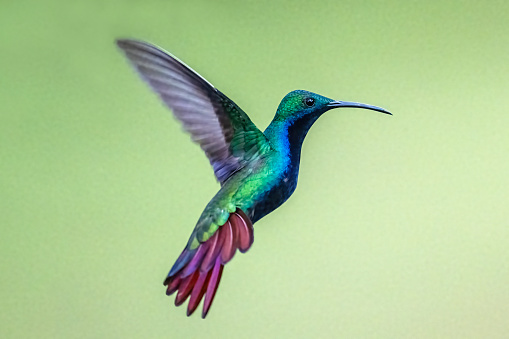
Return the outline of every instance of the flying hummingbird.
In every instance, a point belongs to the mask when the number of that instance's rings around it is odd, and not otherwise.
[[[354,102],[338,101],[304,90],[296,90],[289,93],[282,100],[270,125],[263,133],[256,127],[245,112],[224,94],[188,66],[172,55],[149,43],[132,40],[118,40],[117,44],[141,76],[171,110],[186,131],[190,133],[193,141],[199,144],[208,157],[221,188],[204,209],[182,253],[178,258],[164,281],[167,296],[177,292],[175,303],[178,307],[190,297],[187,310],[188,317],[194,312],[204,297],[202,318],[206,318],[220,281],[224,265],[232,259],[237,249],[244,254],[254,241],[253,224],[283,204],[294,193],[297,183],[302,143],[309,129],[322,114],[331,109],[343,107],[363,108],[391,114],[383,108]]]

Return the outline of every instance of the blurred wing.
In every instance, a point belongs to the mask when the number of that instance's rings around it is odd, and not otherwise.
[[[181,121],[185,130],[191,134],[192,140],[198,143],[205,152],[213,168],[218,181],[222,184],[235,172],[270,148],[268,141],[262,132],[253,124],[249,118],[237,105],[189,67],[170,54],[150,44],[144,42],[131,40],[118,40],[117,43],[142,77],[173,112],[177,119]]]

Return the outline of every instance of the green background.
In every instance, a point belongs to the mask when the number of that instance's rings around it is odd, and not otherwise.
[[[0,337],[5,338],[427,338],[507,338],[509,331],[509,230],[508,217],[509,157],[509,65],[509,3],[505,1],[245,1],[0,1]],[[337,99],[363,102],[388,108],[395,116],[357,109],[337,109],[323,116],[312,128],[304,144],[299,185],[296,193],[284,206],[255,225],[255,242],[250,251],[228,264],[211,312],[204,322],[198,315],[189,318],[164,294],[163,279],[184,246],[200,212],[219,187],[203,154],[132,70],[113,43],[117,37],[132,37],[154,42],[178,56],[241,106],[262,130],[269,123],[281,98],[292,89],[306,89]]]

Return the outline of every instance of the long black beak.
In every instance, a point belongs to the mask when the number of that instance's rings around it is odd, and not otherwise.
[[[366,109],[377,111],[387,114],[392,115],[390,112],[380,107],[355,102],[341,101],[331,101],[327,106],[332,109],[332,108],[345,107],[361,108]]]

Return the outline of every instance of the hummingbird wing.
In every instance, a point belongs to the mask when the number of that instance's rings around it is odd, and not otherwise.
[[[195,311],[204,296],[202,318],[206,317],[215,295],[222,275],[224,265],[232,259],[237,249],[244,253],[249,249],[254,240],[253,225],[250,220],[240,208],[234,212],[230,214],[229,219],[207,240],[194,247],[188,244],[173,266],[164,282],[167,287],[166,295],[170,295],[178,291],[175,301],[175,306],[180,306],[190,296],[187,311],[188,317]]]
[[[191,134],[192,140],[198,143],[206,154],[213,168],[218,181],[222,184],[235,172],[270,148],[270,144],[265,136],[252,122],[247,115],[232,101],[197,73],[175,57],[155,46],[145,42],[130,40],[118,40],[117,43],[142,77],[173,112],[176,118],[181,121],[185,130]]]

